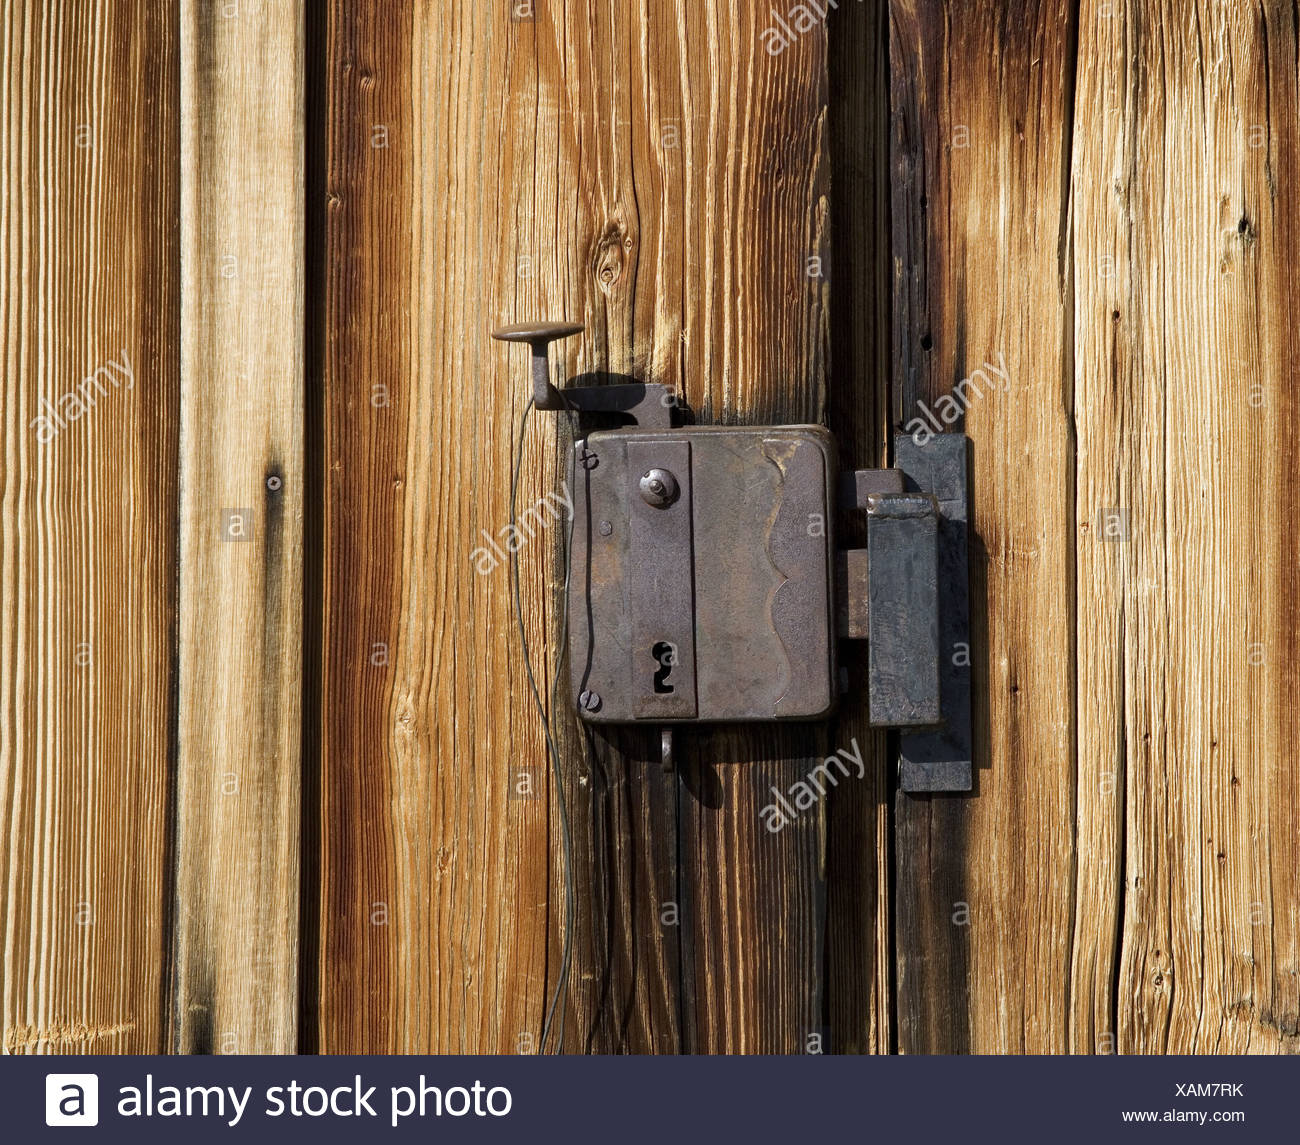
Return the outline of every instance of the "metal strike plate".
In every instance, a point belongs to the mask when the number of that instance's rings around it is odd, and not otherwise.
[[[571,681],[583,717],[592,722],[807,720],[827,715],[837,699],[832,597],[834,442],[827,430],[815,426],[743,428],[690,427],[668,430],[629,429],[593,432],[574,448],[575,519],[569,603]],[[646,488],[654,473],[674,487],[667,499]]]
[[[938,509],[938,558],[935,611],[938,627],[939,708],[942,718],[933,729],[900,735],[899,782],[906,792],[964,792],[972,789],[971,654],[969,624],[968,543],[969,492],[968,443],[964,434],[937,434],[921,445],[908,434],[895,437],[895,459],[909,491],[933,497]]]

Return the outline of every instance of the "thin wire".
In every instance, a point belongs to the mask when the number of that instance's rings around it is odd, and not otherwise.
[[[561,810],[566,925],[561,974],[552,1008],[565,993],[571,970],[573,939],[576,928],[576,891],[571,830],[566,797],[562,786],[557,753],[553,757],[555,764],[555,780]],[[569,521],[565,536],[564,567],[564,579],[561,589],[562,621],[550,692],[550,712],[556,711],[556,696],[568,654],[569,610],[569,591],[572,568],[572,544],[576,513],[571,509]],[[563,1048],[567,1009],[560,1005],[556,1040],[557,1052]],[[567,412],[572,428],[576,423],[576,416],[570,408]],[[574,493],[570,489],[570,505]]]
[[[565,906],[564,913],[564,932],[560,973],[544,1019],[539,1051],[545,1053],[557,1007],[566,990],[571,964],[576,911],[571,829],[561,770],[560,755],[554,739],[551,723],[533,671],[523,616],[517,546],[511,554],[512,585],[516,620],[529,687],[543,727],[560,813]],[[562,627],[549,698],[550,710],[555,710],[557,690],[568,642],[568,591],[571,569],[571,550],[575,515],[571,510],[565,543]],[[516,535],[517,496],[523,458],[523,448],[528,417],[534,407],[531,397],[524,408],[516,444],[511,485],[510,516],[512,536]],[[564,1011],[561,1007],[557,1041],[557,1052],[563,1047]]]

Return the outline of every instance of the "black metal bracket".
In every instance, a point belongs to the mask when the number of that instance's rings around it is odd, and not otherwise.
[[[835,438],[822,426],[717,427],[674,424],[673,391],[657,383],[556,388],[550,380],[549,342],[581,331],[576,323],[514,325],[494,332],[494,337],[531,345],[533,401],[538,409],[622,414],[623,426],[590,431],[575,444],[573,460],[574,515],[569,586],[570,672],[579,715],[590,723],[673,725],[683,723],[824,719],[840,699],[838,638],[867,640],[868,716],[874,726],[900,729],[900,786],[908,792],[957,792],[971,789],[970,651],[967,570],[968,462],[964,435],[895,436],[895,468],[839,473]],[[837,548],[837,510],[866,514],[866,548]]]

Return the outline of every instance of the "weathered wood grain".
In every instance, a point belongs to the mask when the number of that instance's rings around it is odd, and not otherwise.
[[[775,52],[768,16],[743,2],[331,5],[305,47],[303,6],[111,3],[92,9],[26,0],[0,21],[0,200],[0,423],[0,1048],[11,1051],[535,1051],[566,935],[559,792],[571,809],[576,885],[574,959],[555,1045],[569,1052],[1295,1052],[1300,1049],[1300,781],[1297,736],[1300,356],[1289,323],[1300,287],[1300,85],[1295,4],[1157,0],[880,0],[847,6]],[[973,650],[979,772],[973,798],[893,796],[885,745],[853,703],[827,726],[679,731],[671,771],[652,732],[585,733],[562,681],[553,708],[562,761],[557,788],[525,679],[506,564],[474,552],[504,528],[524,388],[523,355],[487,340],[496,322],[564,315],[588,327],[560,352],[564,374],[628,375],[675,386],[704,422],[826,421],[855,466],[884,459],[888,430],[958,392],[974,447]],[[544,697],[561,628],[562,521],[521,550],[523,616]],[[866,774],[775,836],[759,809],[836,748],[861,748]],[[562,490],[569,428],[537,413],[525,431],[521,507]],[[851,696],[864,693],[863,664],[848,650]]]
[[[973,448],[972,601],[976,790],[971,797],[898,795],[894,809],[898,1048],[904,1052],[1060,1052],[1066,1045],[1074,923],[1075,680],[1071,270],[1068,207],[1075,19],[1069,0],[1011,3],[892,0],[890,33],[896,417],[907,425],[924,406],[942,416],[939,399],[982,368],[963,420]]]
[[[1079,887],[1071,1049],[1149,1053],[1256,1053],[1300,1050],[1300,773],[1297,769],[1298,511],[1296,379],[1300,368],[1292,320],[1300,306],[1300,216],[1294,203],[1300,174],[1296,10],[1290,2],[1250,5],[1134,0],[1108,8],[1090,0],[1081,6],[1077,125],[1074,150],[1075,412],[1078,439]]]
[[[544,1005],[549,869],[544,746],[518,655],[506,565],[478,575],[470,552],[509,521],[509,460],[518,417],[519,375],[489,341],[499,282],[514,283],[515,266],[497,252],[515,236],[514,214],[532,210],[532,173],[505,143],[525,125],[502,110],[510,73],[528,74],[527,54],[507,52],[512,27],[505,7],[400,5],[379,12],[333,3],[326,32],[324,178],[310,191],[326,218],[321,400],[323,527],[319,1009],[315,1037],[324,1052],[534,1051]],[[522,501],[530,504],[556,483],[537,419]],[[522,558],[526,584],[545,575],[551,550],[539,539]],[[546,593],[528,594],[533,642],[544,644]],[[533,783],[525,798],[512,798],[511,780]]]
[[[179,48],[174,13],[143,2],[92,6],[31,2],[6,5],[0,21],[0,157],[0,342],[4,356],[0,421],[0,1051],[45,1053],[158,1052],[163,1038],[170,645],[175,618],[178,277],[176,242]]]
[[[181,1052],[292,1052],[297,1044],[303,465],[303,169],[304,95],[303,10],[300,4],[223,6],[183,0],[181,7],[181,255],[182,269],[178,758],[172,1047]]]
[[[557,807],[538,720],[527,691],[505,565],[477,573],[473,551],[508,524],[510,464],[524,390],[524,360],[487,339],[495,322],[564,315],[585,322],[588,332],[560,350],[565,373],[621,373],[677,386],[706,419],[724,421],[818,420],[825,414],[826,281],[809,276],[809,257],[827,256],[824,28],[773,58],[764,51],[759,18],[739,3],[636,5],[416,5],[375,17],[335,4],[329,22],[327,185],[328,276],[321,465],[328,479],[323,521],[320,908],[320,1048],[533,1052],[560,963],[564,911]],[[579,910],[563,1040],[566,1050],[802,1049],[822,1034],[823,825],[817,816],[769,838],[758,814],[770,784],[789,784],[827,750],[826,731],[679,737],[680,778],[662,773],[657,738],[641,731],[588,741],[566,716],[572,701],[561,687],[555,708],[573,827]],[[544,693],[559,627],[560,527],[533,538],[519,555],[525,624]],[[521,506],[561,487],[564,432],[539,413],[525,435]],[[388,125],[387,148],[373,147],[375,125]]]
[[[1284,318],[1295,309],[1297,218],[1287,195],[1296,173],[1297,91],[1294,6],[1154,3],[970,5],[894,2],[892,10],[897,380],[903,404],[935,401],[988,356],[1004,349],[1011,387],[975,401],[964,420],[975,447],[975,568],[977,745],[983,761],[975,800],[898,800],[896,841],[900,1048],[910,1051],[1271,1052],[1296,1049],[1298,1005],[1294,742],[1296,568],[1293,386],[1297,355]]]

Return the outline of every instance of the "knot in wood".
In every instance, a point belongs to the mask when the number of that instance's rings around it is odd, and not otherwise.
[[[602,290],[608,294],[623,276],[625,257],[632,250],[633,240],[621,223],[609,223],[597,243],[593,267],[596,280]]]

